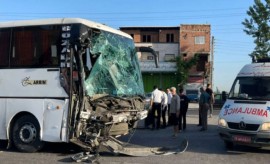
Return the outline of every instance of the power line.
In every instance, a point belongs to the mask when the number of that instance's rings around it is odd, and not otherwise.
[[[247,45],[233,44],[219,44],[221,43],[217,44],[219,43],[215,43],[215,48],[221,47],[222,49],[222,47],[227,48],[247,48],[247,46],[251,46],[253,44]]]
[[[250,44],[250,42],[237,41],[233,40],[227,40],[221,39],[223,40],[219,39],[215,39],[216,42],[226,42],[233,43],[237,43]]]
[[[26,14],[43,15],[47,15],[64,14],[83,14],[81,15],[92,14],[108,15],[127,14],[163,14],[170,13],[168,14],[177,13],[188,13],[193,12],[191,13],[200,12],[205,12],[222,11],[239,10],[241,11],[247,8],[220,8],[218,9],[211,9],[193,10],[184,10],[166,11],[136,11],[132,12],[128,11],[118,12],[0,12],[0,14],[12,14],[17,15]]]
[[[232,60],[234,61],[214,61],[214,63],[246,63],[248,61],[238,61]],[[251,59],[250,58],[250,60],[251,60]]]

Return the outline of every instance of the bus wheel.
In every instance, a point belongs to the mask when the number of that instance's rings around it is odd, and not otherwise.
[[[18,150],[24,152],[35,152],[39,150],[43,147],[44,143],[40,140],[40,127],[38,122],[37,119],[30,115],[25,115],[16,120],[15,122],[12,131],[12,137],[13,143]]]

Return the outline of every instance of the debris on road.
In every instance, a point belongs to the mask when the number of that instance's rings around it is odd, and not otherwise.
[[[132,144],[128,143],[122,142],[110,136],[108,141],[102,142],[102,146],[106,147],[107,149],[115,155],[118,155],[123,154],[121,155],[135,156],[139,157],[140,156],[150,156],[165,155],[169,155],[183,153],[187,149],[188,145],[188,141],[187,139],[183,139],[179,145],[171,147],[146,147]],[[76,154],[71,157],[73,161],[78,162],[85,162],[87,161],[93,163],[93,162],[97,162],[99,157],[99,154],[92,154],[89,152],[81,152]]]

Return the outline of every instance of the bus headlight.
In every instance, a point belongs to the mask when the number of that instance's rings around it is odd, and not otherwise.
[[[261,131],[270,131],[270,122],[265,122],[267,123],[263,123],[261,127]]]
[[[226,123],[225,119],[220,118],[218,121],[218,126],[223,127],[223,128],[227,127],[227,121]]]

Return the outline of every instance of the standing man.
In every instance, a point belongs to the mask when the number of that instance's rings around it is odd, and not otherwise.
[[[174,126],[173,129],[173,133],[174,131],[173,137],[177,137],[177,133],[179,132],[178,123],[178,119],[180,111],[180,98],[177,94],[176,92],[176,88],[174,87],[172,87],[171,90],[172,96],[173,96],[171,100],[170,113],[172,125]]]
[[[179,128],[180,132],[181,130],[185,131],[186,129],[186,112],[187,114],[189,100],[187,96],[183,93],[183,89],[182,88],[179,90],[180,96],[180,108],[179,123]],[[183,122],[183,127],[182,125]]]
[[[163,94],[163,98],[161,104],[162,119],[163,124],[162,128],[166,128],[166,114],[168,107],[168,97],[166,93],[161,89],[159,90],[161,90]]]
[[[207,84],[207,87],[206,91],[210,96],[210,116],[209,116],[211,119],[213,112],[213,105],[215,102],[213,90],[211,88],[211,84]]]
[[[153,122],[152,123],[152,129],[159,129],[160,127],[161,111],[161,103],[163,99],[163,93],[159,90],[158,90],[157,86],[155,86],[153,87],[154,91],[152,93],[150,103],[150,105],[152,109],[151,111],[152,111]]]
[[[170,107],[172,96],[170,89],[171,88],[167,88],[167,92],[168,102],[168,125],[172,125],[171,122],[170,109]]]
[[[201,117],[202,127],[200,131],[204,131],[207,130],[207,117],[209,106],[210,95],[205,91],[203,87],[201,87],[200,90],[201,93],[199,101],[199,107],[201,111]]]

